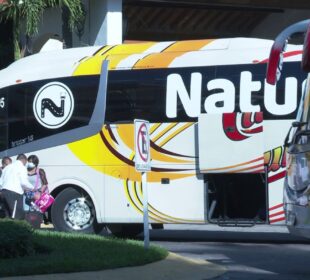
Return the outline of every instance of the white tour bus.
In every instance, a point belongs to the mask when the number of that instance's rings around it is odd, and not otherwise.
[[[310,130],[310,125],[309,121],[310,115],[310,75],[308,74],[306,83],[300,103],[296,119],[288,133],[285,142],[287,162],[287,172],[284,184],[284,206],[286,218],[286,223],[290,232],[294,234],[310,238],[310,206],[309,202],[310,198],[310,146],[309,142]],[[303,34],[306,33],[304,43],[301,67],[306,73],[310,73],[310,19],[297,23],[289,27],[280,33],[276,39],[271,51],[267,74],[267,82],[271,84],[276,84],[283,68],[284,72],[286,65],[283,67],[280,60],[288,40],[294,35],[299,33]]]
[[[19,153],[36,154],[40,160],[40,166],[46,170],[50,191],[56,200],[49,212],[49,217],[57,230],[70,231],[97,232],[106,224],[115,235],[134,235],[142,231],[143,214],[141,176],[135,169],[134,138],[133,119],[144,119],[150,121],[150,130],[152,169],[148,174],[149,218],[153,227],[158,228],[167,223],[211,223],[230,226],[250,226],[258,223],[269,224],[283,224],[285,219],[282,200],[285,165],[283,142],[288,129],[295,118],[305,76],[300,69],[302,46],[289,44],[284,55],[285,68],[277,87],[265,83],[265,73],[272,41],[246,38],[225,39],[170,42],[157,42],[73,49],[51,52],[44,52],[21,59],[0,72],[0,158],[6,155],[13,156]]]

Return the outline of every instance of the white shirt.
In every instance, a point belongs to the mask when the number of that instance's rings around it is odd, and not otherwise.
[[[11,164],[10,164],[4,168],[2,174],[0,178],[0,184],[3,190],[4,189],[8,190],[21,194],[25,193],[24,192],[24,188],[26,188],[31,190],[35,187],[28,181],[28,176],[26,167],[23,164],[20,160],[16,160],[16,161]]]

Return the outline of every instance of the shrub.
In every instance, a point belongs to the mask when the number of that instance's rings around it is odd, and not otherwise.
[[[31,255],[35,253],[35,245],[33,241],[33,230],[31,226],[27,222],[7,219],[0,219],[0,258],[11,258],[20,257],[28,255]]]

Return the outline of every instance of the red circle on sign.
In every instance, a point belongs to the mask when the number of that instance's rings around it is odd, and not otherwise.
[[[140,145],[140,139],[142,136],[142,142],[144,137],[145,137],[142,132],[142,130],[144,127],[146,132],[147,128],[145,123],[144,122],[140,127],[138,131],[137,142],[138,151],[141,158],[144,162],[147,162],[148,160],[148,152],[146,155],[143,153],[142,153]],[[148,148],[149,150],[149,147]]]

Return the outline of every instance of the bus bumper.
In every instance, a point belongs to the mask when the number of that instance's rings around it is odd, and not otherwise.
[[[308,238],[310,238],[310,207],[308,206],[302,206],[294,204],[285,204],[286,224],[288,229],[291,234]]]

